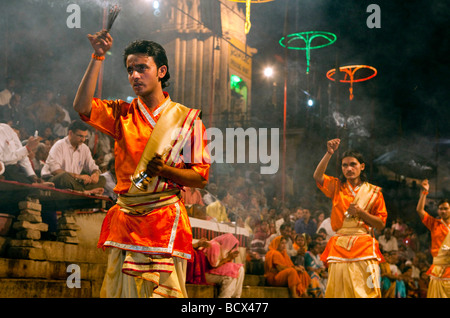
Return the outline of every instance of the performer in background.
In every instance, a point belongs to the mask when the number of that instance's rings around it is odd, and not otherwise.
[[[430,278],[427,295],[427,298],[450,298],[450,205],[448,199],[442,199],[438,204],[438,212],[439,218],[435,218],[425,211],[425,206],[426,200],[429,190],[429,185],[428,180],[423,180],[421,184],[422,189],[416,210],[423,224],[430,230],[431,236],[431,253],[433,257],[433,262],[427,273]]]
[[[172,101],[164,90],[170,77],[167,57],[163,47],[153,41],[134,41],[124,49],[124,60],[129,82],[137,96],[130,104],[120,100],[102,100],[93,97],[100,69],[107,52],[112,48],[113,39],[107,31],[103,30],[88,36],[94,52],[78,90],[74,102],[74,108],[84,121],[115,139],[115,168],[117,180],[115,191],[118,195],[117,203],[108,211],[102,226],[98,246],[109,249],[108,265],[100,297],[187,297],[185,286],[186,260],[192,256],[192,232],[187,213],[180,196],[182,186],[202,188],[206,185],[210,166],[206,143],[202,137],[205,129],[199,118],[200,110],[190,109]],[[129,179],[143,174],[148,176],[140,187]],[[180,150],[193,149],[190,155],[180,155]]]
[[[325,171],[332,156],[339,147],[340,139],[334,139],[327,142],[327,151],[317,167],[313,175],[319,189],[332,200],[331,222],[332,228],[336,233],[328,242],[320,258],[328,268],[329,274],[325,297],[330,298],[381,298],[379,262],[384,261],[377,242],[372,229],[383,230],[387,217],[387,213],[384,199],[379,187],[373,185],[367,182],[367,178],[364,172],[365,166],[364,160],[361,154],[355,151],[347,151],[342,156],[341,163],[342,175],[340,179],[326,175]]]

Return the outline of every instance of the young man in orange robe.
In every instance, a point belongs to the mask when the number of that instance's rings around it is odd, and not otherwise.
[[[199,111],[188,108],[172,101],[164,88],[170,76],[165,49],[153,41],[136,41],[129,44],[124,52],[124,61],[128,74],[128,79],[137,97],[130,104],[120,100],[101,100],[94,97],[98,76],[105,55],[112,47],[113,39],[109,33],[104,30],[88,37],[94,52],[77,92],[73,107],[84,121],[115,139],[115,155],[117,184],[114,190],[118,195],[117,203],[108,212],[102,225],[98,246],[109,250],[108,266],[100,294],[101,297],[187,297],[185,286],[186,259],[190,259],[192,248],[192,232],[188,216],[180,195],[183,186],[202,188],[207,184],[210,162],[203,135],[205,129],[199,118]],[[144,172],[147,176],[139,186],[130,179],[137,180]]]
[[[379,262],[384,261],[373,232],[374,229],[380,230],[384,228],[387,217],[387,213],[383,196],[379,188],[367,182],[364,172],[365,166],[364,160],[359,152],[347,151],[342,155],[341,166],[343,176],[339,179],[325,174],[329,161],[339,146],[341,139],[334,139],[327,142],[327,151],[317,167],[313,175],[319,189],[328,197],[332,199],[331,224],[332,228],[336,233],[328,242],[320,258],[328,268],[329,276],[325,294],[326,298],[381,298]]]
[[[450,298],[450,206],[448,198],[441,200],[438,204],[438,212],[439,218],[435,218],[425,211],[426,198],[429,191],[429,185],[428,180],[423,180],[421,184],[422,190],[416,210],[423,224],[430,230],[431,236],[431,253],[433,257],[433,262],[427,273],[430,278],[427,294],[427,298]]]

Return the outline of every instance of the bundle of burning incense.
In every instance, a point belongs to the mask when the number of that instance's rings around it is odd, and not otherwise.
[[[107,19],[107,29],[106,27],[107,32],[109,32],[121,9],[118,5],[115,5],[110,8],[109,13]]]

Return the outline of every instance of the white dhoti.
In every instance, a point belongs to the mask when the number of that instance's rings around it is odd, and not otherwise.
[[[186,271],[187,261],[178,257],[168,258],[159,258],[151,259],[152,255],[147,255],[139,253],[128,252],[117,248],[109,248],[108,264],[100,293],[100,298],[187,298],[187,293],[185,287]],[[154,264],[159,262],[161,267],[158,272]],[[168,267],[172,269],[166,271]]]

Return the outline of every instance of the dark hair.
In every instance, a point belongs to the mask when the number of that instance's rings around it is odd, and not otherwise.
[[[449,199],[445,198],[443,199],[441,199],[438,204],[437,206],[439,207],[441,204],[448,203],[450,204]]]
[[[137,40],[130,43],[124,50],[123,58],[125,67],[127,66],[126,63],[128,55],[141,53],[152,57],[158,69],[164,65],[168,68],[165,76],[161,80],[161,84],[163,89],[169,85],[167,82],[170,77],[168,61],[165,49],[159,44],[155,42],[146,40]]]
[[[323,228],[319,228],[318,233],[325,232],[323,233],[328,234],[325,228],[321,227]]]
[[[308,244],[308,250],[310,250],[310,251],[315,248],[315,247],[320,245],[318,242],[313,240],[313,241]]]
[[[70,124],[68,128],[69,131],[76,132],[77,130],[86,131],[88,130],[88,127],[83,121],[79,120],[73,120]]]
[[[287,228],[291,228],[292,230],[292,225],[289,223],[284,223],[280,225],[280,230],[283,230]]]
[[[365,161],[361,153],[355,150],[346,150],[342,155],[340,160],[342,164],[342,160],[347,157],[352,157],[356,159],[360,164],[365,164]],[[364,170],[362,170],[360,176],[361,181],[363,182],[368,181],[368,178]],[[341,173],[340,178],[341,182],[346,182],[346,179],[344,175],[342,174]]]

